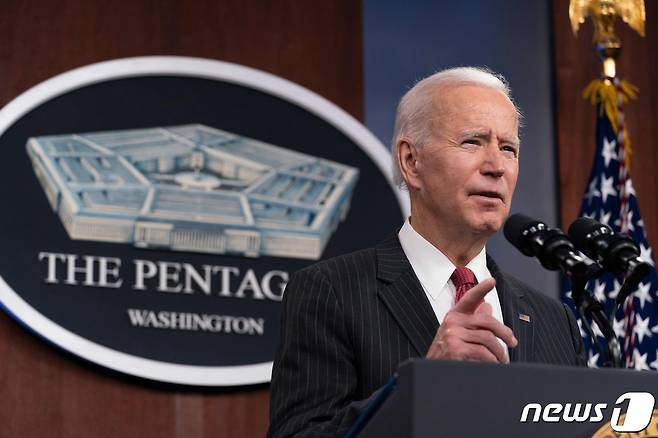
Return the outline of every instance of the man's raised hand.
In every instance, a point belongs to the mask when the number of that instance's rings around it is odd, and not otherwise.
[[[508,347],[515,347],[518,343],[511,329],[492,317],[492,309],[490,305],[484,302],[484,297],[495,287],[495,280],[491,278],[486,280],[470,289],[454,307],[446,315],[433,340],[425,358],[436,359],[448,359],[482,361],[503,363],[506,359],[504,347],[497,341],[499,337]]]

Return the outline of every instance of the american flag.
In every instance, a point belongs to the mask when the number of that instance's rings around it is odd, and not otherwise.
[[[629,84],[616,78],[593,81],[586,91],[597,104],[596,149],[591,175],[581,205],[580,216],[594,219],[611,227],[613,231],[626,233],[641,247],[641,258],[655,266],[652,250],[648,242],[637,199],[630,175],[628,164],[629,146],[622,105],[628,96]],[[617,310],[611,323],[620,343],[625,367],[640,370],[658,370],[658,278],[654,268],[627,299],[625,305]],[[613,274],[608,273],[589,282],[587,289],[605,306],[606,314],[610,315],[623,278]],[[584,321],[578,320],[588,354],[589,367],[602,367],[603,359],[583,329]],[[570,283],[564,280],[562,291],[562,299],[576,311],[571,297]],[[613,86],[615,93],[610,93],[611,89],[598,95],[614,96],[615,102],[605,102],[605,97],[597,98],[597,90]],[[596,327],[592,327],[601,344],[605,345],[604,339]]]

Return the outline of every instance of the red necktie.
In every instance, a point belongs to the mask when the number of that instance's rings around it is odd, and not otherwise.
[[[477,283],[474,273],[468,268],[464,267],[457,267],[453,273],[450,278],[454,285],[456,289],[455,304],[457,304],[465,294],[469,290]]]

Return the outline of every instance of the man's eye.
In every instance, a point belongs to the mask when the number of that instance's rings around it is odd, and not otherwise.
[[[479,145],[480,144],[480,140],[478,139],[468,139],[463,142],[465,144]]]
[[[509,155],[514,155],[512,156],[516,157],[518,156],[518,152],[516,148],[512,146],[503,146],[502,150]]]

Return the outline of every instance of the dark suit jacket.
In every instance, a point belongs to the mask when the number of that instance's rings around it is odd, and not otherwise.
[[[388,381],[401,363],[410,358],[424,357],[440,325],[422,288],[395,235],[375,247],[318,263],[295,273],[286,287],[283,303],[280,344],[275,358],[271,389],[269,436],[343,436],[375,391]],[[505,324],[511,328],[519,342],[518,346],[510,351],[510,361],[568,365],[585,365],[582,341],[575,320],[566,306],[534,290],[518,280],[501,272],[492,260],[488,258],[488,268],[495,279]],[[520,321],[519,314],[529,315],[530,322]]]

